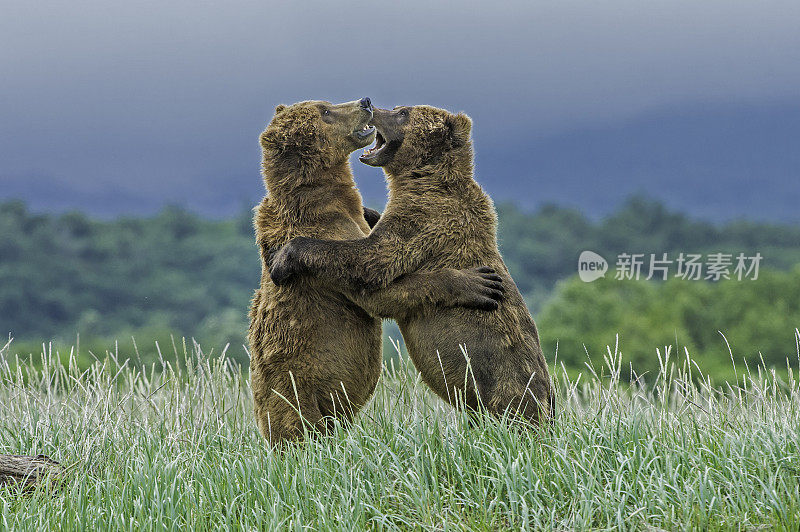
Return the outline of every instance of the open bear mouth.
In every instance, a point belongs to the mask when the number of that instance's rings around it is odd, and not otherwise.
[[[354,131],[354,135],[360,139],[364,139],[371,135],[372,133],[376,131],[375,127],[368,124],[365,124],[362,129],[356,130]]]
[[[375,144],[369,148],[365,148],[363,153],[361,157],[362,160],[366,159],[370,159],[376,157],[386,145],[386,142],[383,136],[378,132],[376,133]]]

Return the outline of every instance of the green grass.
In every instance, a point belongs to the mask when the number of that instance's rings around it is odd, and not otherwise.
[[[279,454],[269,451],[254,425],[248,380],[239,368],[224,357],[207,358],[197,346],[177,348],[180,362],[163,362],[142,370],[109,354],[86,370],[79,369],[74,356],[45,352],[37,363],[8,359],[8,345],[0,353],[0,453],[46,454],[70,467],[64,482],[58,489],[46,485],[23,497],[15,488],[0,489],[0,527],[17,530],[68,529],[193,529],[305,530],[416,529],[424,530],[587,529],[749,530],[761,528],[796,530],[800,527],[800,389],[794,360],[785,379],[756,368],[738,368],[740,386],[716,390],[687,356],[658,351],[663,370],[645,390],[624,379],[620,355],[610,348],[605,367],[587,371],[573,381],[560,369],[555,375],[560,407],[555,425],[545,430],[518,431],[501,421],[481,417],[475,425],[434,397],[408,365],[385,371],[373,400],[352,426]]]

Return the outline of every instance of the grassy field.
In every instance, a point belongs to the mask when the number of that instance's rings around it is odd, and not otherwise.
[[[374,399],[353,425],[279,455],[268,450],[254,426],[248,380],[239,368],[223,357],[207,358],[197,346],[170,346],[170,360],[144,370],[109,354],[82,372],[67,353],[45,352],[39,362],[8,360],[8,346],[0,352],[0,454],[46,454],[70,467],[60,488],[46,485],[23,497],[16,488],[0,489],[0,527],[17,530],[68,529],[243,529],[258,530],[463,529],[496,530],[527,528],[550,530],[601,529],[737,530],[800,528],[800,393],[796,360],[790,362],[787,380],[757,368],[737,368],[741,387],[714,388],[687,355],[658,351],[663,370],[646,388],[631,384],[619,355],[611,347],[604,368],[588,368],[580,378],[571,381],[562,370],[555,373],[559,411],[556,423],[546,430],[516,431],[499,421],[483,418],[475,425],[431,395],[407,365],[385,370]]]

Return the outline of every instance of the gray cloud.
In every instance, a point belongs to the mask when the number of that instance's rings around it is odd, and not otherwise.
[[[0,92],[0,176],[43,175],[86,189],[106,188],[175,196],[199,186],[207,196],[232,181],[258,178],[257,135],[269,119],[274,105],[316,97],[338,102],[368,95],[379,105],[427,103],[470,113],[475,121],[476,139],[486,146],[507,135],[536,139],[621,122],[652,109],[688,102],[779,101],[798,98],[800,79],[800,3],[795,1],[735,2],[729,0],[652,2],[648,1],[448,2],[413,1],[396,4],[345,2],[264,3],[236,0],[225,2],[106,2],[13,2],[0,20],[0,71],[6,73]]]

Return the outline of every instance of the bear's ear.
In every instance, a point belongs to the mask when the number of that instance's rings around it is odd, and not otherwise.
[[[282,104],[278,104],[275,109],[275,113],[276,115],[278,114],[287,108],[287,106]]]
[[[446,124],[450,130],[452,138],[458,144],[468,143],[472,126],[472,120],[465,113],[461,112],[455,115],[449,115],[446,120]]]

